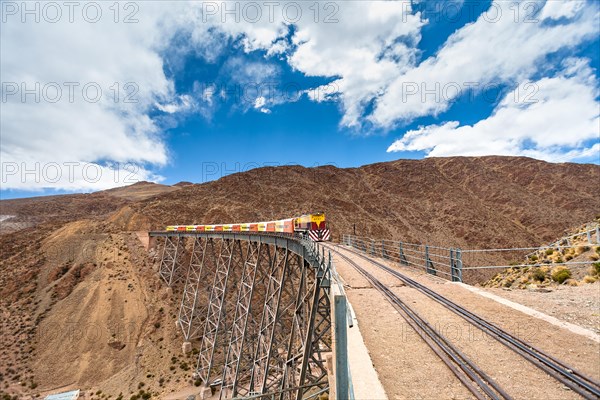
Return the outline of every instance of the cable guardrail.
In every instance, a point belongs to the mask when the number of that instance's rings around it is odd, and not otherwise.
[[[438,246],[432,246],[425,244],[418,244],[387,240],[377,240],[349,235],[344,235],[342,239],[343,244],[359,249],[368,254],[379,256],[383,258],[398,262],[402,265],[415,267],[421,269],[430,274],[444,277],[449,280],[456,282],[462,282],[462,270],[463,270],[461,249],[457,248],[446,248]]]
[[[535,250],[554,248],[554,249],[569,248],[573,247],[572,239],[579,238],[585,236],[589,245],[595,244],[594,242],[592,238],[595,234],[595,240],[596,244],[600,244],[600,225],[593,226],[589,225],[584,228],[585,230],[575,234],[563,237],[554,242],[543,247],[534,249]],[[533,252],[526,255],[529,256],[536,253],[534,250]],[[562,244],[566,243],[566,246],[562,245]]]
[[[596,263],[600,257],[600,234],[599,227],[597,226],[569,237],[585,237],[587,243],[574,243],[563,245],[565,238],[561,239],[550,245],[539,247],[526,247],[487,249],[462,249],[458,247],[444,247],[426,244],[420,244],[382,239],[377,240],[371,238],[348,235],[342,235],[342,244],[352,247],[370,255],[376,256],[396,262],[401,265],[414,267],[436,276],[455,282],[480,283],[491,278],[493,270],[499,271],[511,268],[527,268],[547,266],[564,266],[574,268],[581,268]],[[595,245],[597,255],[592,254],[589,258],[584,260],[576,258],[586,251],[590,250]],[[542,254],[545,258],[542,262]]]

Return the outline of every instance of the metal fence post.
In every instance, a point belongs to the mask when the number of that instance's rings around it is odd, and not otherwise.
[[[349,376],[347,344],[347,306],[345,296],[337,295],[334,298],[335,337],[336,345],[335,357],[336,393],[336,399],[349,399]]]
[[[600,227],[596,227],[596,240],[597,244],[600,244]]]
[[[456,250],[456,258],[458,277],[458,282],[463,282],[462,272],[463,268],[462,254],[462,250],[458,247]]]
[[[403,248],[403,243],[401,242],[399,242],[399,254],[400,264],[403,265],[408,265],[408,262],[404,253]]]
[[[385,247],[384,240],[382,240],[381,247],[382,254],[382,258],[386,259]]]
[[[430,260],[429,255],[429,246],[427,245],[425,245],[425,262],[426,272],[431,274],[433,275],[437,275],[433,262]]]
[[[450,267],[451,277],[451,281],[454,282],[456,281],[456,268],[454,254],[454,249],[450,248],[449,252],[450,256]]]
[[[587,234],[587,239],[589,244],[592,244],[591,234],[591,230],[589,230],[585,233]]]

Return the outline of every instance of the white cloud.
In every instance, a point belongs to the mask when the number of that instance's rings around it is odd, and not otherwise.
[[[454,156],[458,155],[477,156],[493,154],[498,155],[522,155],[550,161],[565,161],[586,158],[598,159],[600,155],[600,103],[597,99],[599,93],[593,73],[584,60],[569,59],[564,62],[565,70],[553,78],[543,78],[531,84],[536,89],[532,96],[525,99],[522,91],[516,90],[506,95],[490,117],[471,125],[460,126],[456,120],[439,125],[432,125],[408,132],[388,148],[388,152],[403,151],[424,151],[429,156]]]
[[[79,165],[95,165],[104,170],[104,180],[87,179],[81,174],[63,179],[35,179],[33,174],[24,177],[21,173],[6,175],[3,167],[2,189],[30,189],[48,187],[73,190],[111,187],[126,184],[122,179],[108,178],[108,164],[113,163],[136,165],[134,175],[141,179],[160,179],[148,170],[148,166],[162,166],[168,162],[168,152],[159,127],[147,114],[157,104],[167,104],[164,109],[168,112],[175,94],[173,84],[163,74],[163,63],[158,51],[164,40],[158,29],[160,10],[153,5],[141,7],[136,14],[137,23],[116,23],[108,3],[101,3],[102,17],[97,23],[90,23],[83,18],[82,9],[75,9],[73,22],[69,22],[68,9],[62,8],[62,18],[56,23],[49,22],[43,15],[37,24],[31,14],[23,24],[20,13],[14,16],[3,15],[6,19],[1,25],[2,54],[1,63],[3,91],[2,107],[1,132],[2,146],[0,153],[3,166],[18,165],[20,170],[35,170],[36,166],[75,163]],[[120,21],[130,12],[121,9]],[[30,3],[30,8],[42,5],[46,3]],[[34,92],[22,97],[24,89]]]
[[[166,113],[171,114],[185,112],[189,111],[194,108],[194,99],[189,95],[181,95],[171,103],[164,104],[156,103],[155,106],[160,110]],[[212,98],[209,93],[206,98],[206,102],[211,102]]]
[[[542,20],[547,18],[557,20],[563,17],[568,18],[573,18],[578,12],[582,10],[585,4],[585,1],[563,0],[552,0],[554,1],[549,1],[545,4],[540,16]]]
[[[598,10],[592,3],[553,1],[523,2],[516,8],[514,2],[494,1],[489,10],[480,16],[476,22],[465,26],[452,35],[437,54],[424,61],[419,65],[396,77],[377,100],[372,114],[367,119],[379,127],[390,128],[399,122],[409,122],[418,117],[438,114],[448,109],[451,103],[470,86],[484,88],[488,85],[509,84],[526,79],[544,67],[544,57],[554,52],[577,45],[584,40],[597,36]],[[549,23],[549,19],[555,19],[559,16],[571,18],[563,23]],[[434,91],[437,95],[427,94],[427,91]],[[539,16],[533,13],[540,10]],[[454,90],[456,86],[463,90]]]
[[[314,90],[311,98],[321,101],[332,96],[331,88],[336,87],[335,96],[341,103],[344,113],[341,124],[347,126],[358,126],[366,105],[400,75],[404,73],[414,64],[417,51],[416,45],[420,39],[420,29],[424,24],[419,15],[411,15],[410,1],[391,2],[356,2],[344,3],[338,16],[339,22],[331,24],[308,24],[299,26],[293,38],[295,50],[289,57],[289,65],[309,76],[320,76],[338,78],[331,84]]]
[[[255,99],[254,106],[254,108],[257,109],[261,112],[266,114],[270,114],[271,110],[265,107],[266,103],[266,98],[262,96],[260,96]]]

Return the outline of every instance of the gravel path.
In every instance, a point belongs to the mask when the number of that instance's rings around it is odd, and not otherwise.
[[[575,287],[561,285],[550,289],[552,291],[544,292],[517,289],[511,290],[505,290],[497,288],[483,288],[481,289],[524,305],[557,318],[589,329],[600,334],[600,280],[592,284],[587,284]]]

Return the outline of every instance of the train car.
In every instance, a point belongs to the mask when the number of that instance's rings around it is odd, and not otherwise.
[[[275,221],[274,220],[275,226],[275,232],[284,233],[294,233],[294,229],[293,224],[294,220],[295,219],[292,218],[283,220]]]
[[[330,239],[330,233],[326,223],[325,213],[316,213],[314,214],[308,214],[295,218],[291,218],[273,221],[269,221],[250,223],[227,224],[205,225],[182,225],[166,226],[167,232],[267,232],[299,235],[317,241],[325,241]]]

